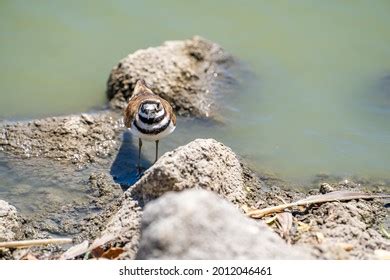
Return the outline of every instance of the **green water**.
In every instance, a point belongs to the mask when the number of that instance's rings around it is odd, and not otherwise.
[[[178,137],[172,141],[178,144],[199,136],[215,138],[230,146],[238,153],[248,159],[255,168],[274,172],[287,179],[300,181],[322,172],[346,176],[354,175],[390,178],[390,92],[382,93],[377,89],[382,78],[390,73],[390,1],[276,1],[167,1],[2,1],[0,7],[0,118],[12,119],[37,117],[85,111],[101,106],[105,100],[105,85],[110,69],[121,58],[137,49],[159,45],[165,40],[189,38],[197,34],[219,43],[239,58],[253,70],[255,76],[242,91],[226,97],[228,108],[224,113],[226,126],[211,129],[208,125],[196,125],[191,135],[178,128]],[[166,139],[163,150],[171,145]]]

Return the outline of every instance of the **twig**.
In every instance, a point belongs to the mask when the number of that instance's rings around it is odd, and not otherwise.
[[[279,199],[282,203],[287,204],[287,202],[281,197],[277,195],[274,196]]]
[[[284,204],[266,208],[253,210],[247,212],[247,216],[254,218],[261,218],[264,216],[274,213],[282,212],[284,210],[288,208],[296,207],[301,206],[308,206],[312,204],[322,203],[336,201],[345,201],[357,199],[363,199],[386,198],[390,198],[390,194],[376,195],[372,195],[363,193],[346,191],[334,191],[336,192],[331,192],[323,195],[319,195],[311,196],[301,200],[291,203]]]
[[[85,241],[70,248],[64,253],[61,255],[60,259],[66,260],[75,258],[76,257],[80,255],[85,253],[88,249],[89,243],[86,239]]]
[[[28,240],[16,241],[4,242],[0,242],[0,248],[22,248],[36,246],[40,246],[54,244],[61,244],[72,243],[72,239],[68,238],[55,238],[53,239],[46,239]]]

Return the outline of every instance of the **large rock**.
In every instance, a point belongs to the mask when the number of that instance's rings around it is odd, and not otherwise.
[[[238,63],[218,45],[195,35],[191,40],[166,42],[161,46],[139,50],[122,59],[112,70],[107,83],[107,95],[110,100],[111,106],[115,108],[125,108],[126,100],[130,97],[138,79],[145,79],[154,92],[170,102],[178,114],[188,116],[211,117],[216,110],[216,97],[221,93],[231,90],[237,82],[233,73]]]
[[[16,235],[17,236],[21,226],[20,223],[16,208],[8,203],[8,202],[1,200],[0,201],[0,242],[9,241],[15,240]]]
[[[52,117],[39,120],[35,120],[22,122],[8,122],[0,123],[0,151],[4,150],[13,154],[22,156],[26,158],[33,157],[43,157],[58,160],[63,160],[70,161],[76,164],[84,164],[97,161],[102,158],[105,158],[112,154],[119,145],[118,140],[119,131],[122,131],[122,118],[113,112],[103,111],[93,114],[88,114],[74,115],[59,117]]]
[[[120,258],[133,259],[138,246],[142,211],[141,206],[169,191],[180,191],[192,188],[209,190],[239,206],[246,204],[250,200],[254,200],[248,192],[249,188],[261,194],[262,183],[249,169],[242,165],[231,149],[213,139],[197,139],[186,145],[165,154],[150,168],[146,172],[140,180],[126,191],[119,201],[116,211],[110,218],[103,231],[94,242],[95,246],[101,244],[124,247],[126,251]]]
[[[241,205],[245,203],[247,198],[246,187],[246,183],[250,177],[243,168],[238,158],[231,149],[213,139],[197,139],[187,144],[165,154],[150,168],[146,171],[142,178],[131,188],[132,192],[138,194],[146,202],[156,198],[169,191],[179,191],[191,188],[200,188],[213,191],[230,201],[236,204]]]
[[[190,190],[179,193],[170,193],[147,205],[144,211],[142,223],[142,232],[140,246],[137,255],[137,259],[303,259],[310,258],[308,254],[297,249],[289,246],[263,223],[257,223],[241,214],[234,206],[212,193],[204,190]]]

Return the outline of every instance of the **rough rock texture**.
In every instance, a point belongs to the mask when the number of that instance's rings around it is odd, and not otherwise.
[[[89,188],[88,192],[90,199],[87,203],[94,205],[94,207],[103,210],[107,205],[107,204],[122,196],[123,192],[119,184],[115,183],[110,175],[106,173],[101,172],[97,173],[92,173],[89,178]]]
[[[5,201],[1,200],[0,201],[0,242],[6,241],[10,241],[15,240],[15,238],[20,230],[21,225],[18,217],[16,208]]]
[[[222,197],[234,203],[238,206],[247,203],[247,189],[251,188],[261,190],[262,184],[247,167],[243,166],[231,149],[213,139],[198,139],[163,155],[153,166],[149,168],[138,182],[127,190],[119,201],[114,213],[107,223],[104,230],[94,242],[96,244],[103,244],[107,247],[117,246],[125,248],[126,252],[121,255],[121,259],[133,259],[138,247],[140,231],[140,225],[142,210],[140,206],[170,191],[179,191],[191,188],[202,188],[216,192]]]
[[[76,164],[84,164],[93,162],[101,158],[105,158],[111,155],[114,150],[118,146],[117,139],[121,126],[122,118],[116,114],[106,111],[93,114],[85,114],[60,117],[52,117],[44,119],[22,122],[0,123],[0,151],[4,151],[27,158],[34,157],[43,157],[58,160],[63,160],[70,161]]]
[[[164,155],[144,173],[143,177],[123,194],[121,188],[108,173],[110,170],[101,171],[101,164],[90,164],[88,168],[75,172],[73,166],[66,157],[64,161],[36,158],[12,160],[6,161],[6,168],[15,173],[19,178],[32,176],[26,170],[29,165],[40,167],[33,171],[45,178],[36,186],[20,184],[12,188],[12,200],[29,199],[29,207],[34,207],[34,218],[23,216],[22,238],[45,238],[52,234],[70,234],[78,244],[86,240],[104,250],[109,250],[113,247],[119,247],[125,250],[118,258],[125,259],[134,259],[139,246],[142,209],[144,205],[148,208],[154,199],[161,196],[165,199],[166,193],[172,191],[184,191],[191,188],[210,190],[239,207],[244,206],[262,208],[280,204],[284,201],[291,202],[305,197],[308,193],[291,190],[290,186],[283,181],[263,175],[259,178],[227,147],[212,139],[198,139],[190,143]],[[377,250],[390,250],[389,246],[381,227],[388,231],[388,209],[384,208],[385,202],[376,200],[372,201],[359,200],[339,203],[325,203],[304,209],[294,209],[291,213],[293,219],[291,231],[283,236],[298,250],[303,250],[294,244],[305,246],[310,250],[311,255],[321,259],[362,259],[375,258]],[[371,185],[366,180],[355,183],[345,180],[334,184],[327,178],[321,177],[310,194],[314,195],[319,193],[319,186],[329,182],[327,190],[320,188],[324,192],[335,190],[350,190],[386,193],[386,184]],[[203,225],[205,231],[214,234],[216,230],[221,238],[225,236],[225,226],[229,231],[229,224],[239,227],[236,217],[225,211],[222,217],[214,218],[222,222],[212,222]],[[66,249],[58,246],[44,249],[37,248],[29,252],[41,259],[56,258]],[[200,220],[205,219],[198,215],[197,211],[206,211],[209,206],[196,201],[198,207],[190,211],[184,206],[177,207],[175,219],[188,212],[195,211],[186,218],[193,216]],[[0,253],[0,258],[13,259],[18,258],[9,251]],[[82,138],[82,146],[96,141]],[[186,242],[180,234],[173,237],[179,242]],[[57,188],[47,184],[46,180],[54,181]],[[163,217],[164,223],[169,225],[172,219]],[[127,161],[118,163],[118,168],[127,165]],[[68,197],[69,193],[75,191],[80,195]],[[67,149],[65,154],[72,153],[73,149]],[[36,200],[37,194],[44,202]],[[214,217],[215,211],[210,214],[210,219]],[[280,233],[280,229],[274,227],[275,231]],[[50,139],[47,145],[53,145]],[[57,137],[53,133],[48,136]],[[228,221],[222,219],[229,216]]]
[[[314,253],[318,258],[333,259],[366,259],[375,258],[375,250],[385,250],[390,251],[390,240],[385,238],[380,232],[381,227],[387,228],[384,223],[390,211],[384,207],[384,201],[376,199],[374,200],[354,200],[346,202],[330,202],[319,205],[316,207],[310,207],[304,214],[296,213],[297,221],[301,222],[309,226],[307,230],[296,233],[296,243],[301,244],[309,244],[314,249]],[[345,180],[334,184],[327,184],[334,190],[347,190],[365,192],[361,185],[349,180]],[[386,191],[380,190],[380,193],[386,193]],[[372,191],[373,187],[368,188]]]
[[[125,251],[120,258],[125,259],[133,259],[138,248],[140,233],[140,227],[142,211],[137,202],[130,197],[128,193],[125,193],[121,199],[120,206],[113,216],[111,216],[103,230],[93,243],[97,246],[103,245],[107,247],[123,247]]]
[[[231,90],[236,81],[231,72],[237,62],[218,45],[195,35],[191,40],[165,42],[162,46],[140,50],[124,58],[112,70],[107,83],[107,95],[111,102],[111,106],[115,108],[124,108],[127,99],[131,96],[136,81],[141,78],[145,80],[154,92],[170,102],[178,114],[187,116],[208,117],[213,115],[216,107],[215,100],[221,91]]]
[[[139,250],[137,255],[137,259],[307,259],[310,255],[289,246],[264,224],[255,222],[247,218],[230,204],[211,192],[200,190],[188,190],[183,192],[167,194],[155,201],[148,204],[145,208],[142,223],[142,233]]]
[[[375,217],[376,213],[372,209],[381,207],[376,203],[368,203],[364,201],[356,201],[358,202],[343,203],[337,202],[327,203],[322,205],[317,209],[312,210],[302,221],[311,224],[310,230],[302,234],[298,244],[311,243],[316,251],[316,255],[320,258],[333,259],[366,259],[373,258],[374,251],[380,249],[390,251],[390,241],[383,238],[374,225]],[[371,204],[377,204],[376,206]]]
[[[197,139],[187,144],[165,154],[150,168],[146,171],[142,178],[132,187],[132,191],[141,195],[145,202],[151,200],[169,191],[179,191],[191,188],[201,188],[213,191],[230,201],[239,205],[246,203],[246,197],[247,193],[245,188],[246,178],[244,171],[238,158],[231,149],[219,142],[213,139]]]
[[[288,242],[305,246],[310,249],[313,256],[320,259],[368,259],[377,258],[376,250],[385,250],[390,251],[390,243],[383,233],[382,228],[388,231],[388,219],[390,210],[385,207],[390,200],[375,199],[369,201],[364,199],[339,202],[331,202],[313,205],[306,207],[292,208],[291,213],[293,218],[290,231],[284,232],[280,223],[270,224],[274,231],[280,234]],[[316,181],[316,187],[308,193],[307,189],[301,192],[292,189],[284,190],[277,185],[271,187],[269,191],[263,193],[262,197],[254,204],[255,208],[259,209],[282,204],[282,200],[288,203],[305,198],[309,195],[318,195],[332,191],[349,191],[369,193],[389,193],[389,188],[382,184],[371,185],[368,181],[361,180],[357,181],[334,179],[329,177],[325,177]],[[264,217],[264,221],[270,217]]]

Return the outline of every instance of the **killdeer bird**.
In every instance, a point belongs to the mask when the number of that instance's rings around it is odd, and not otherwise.
[[[126,127],[130,130],[131,134],[139,138],[138,168],[140,165],[141,152],[142,144],[142,140],[151,141],[155,141],[156,145],[155,162],[158,160],[158,148],[159,140],[173,132],[176,126],[176,117],[170,104],[162,98],[154,94],[152,90],[147,85],[143,79],[137,81],[132,95],[124,112],[124,122]]]

